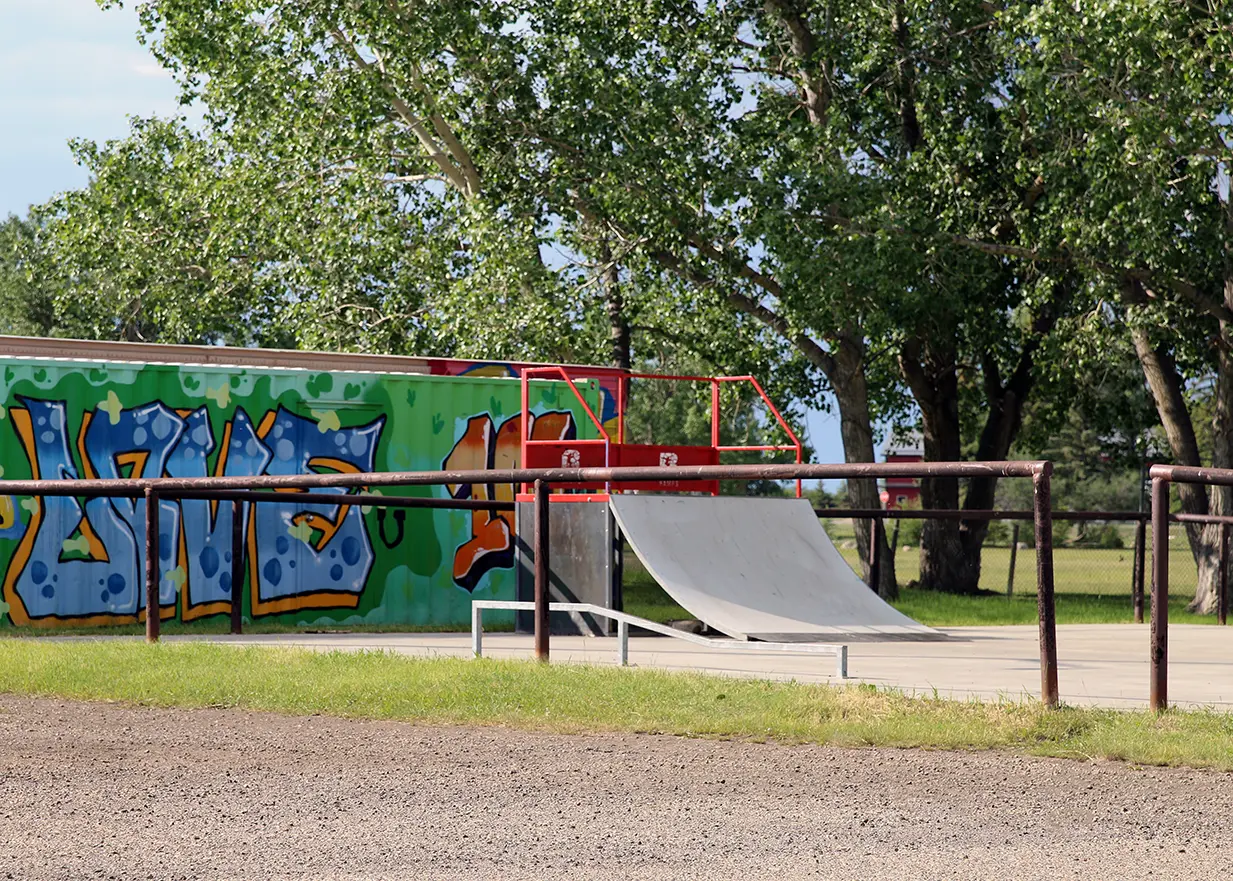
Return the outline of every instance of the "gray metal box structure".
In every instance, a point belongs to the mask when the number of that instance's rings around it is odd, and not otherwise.
[[[606,501],[590,502],[553,502],[550,508],[550,602],[585,602],[617,610],[622,608],[621,585],[621,542],[618,528]],[[529,502],[519,502],[516,513],[517,600],[534,601],[534,504]],[[614,626],[612,622],[581,613],[560,612],[550,614],[550,633],[562,635],[610,635]],[[516,612],[516,628],[517,632],[534,632],[534,620],[532,612]]]

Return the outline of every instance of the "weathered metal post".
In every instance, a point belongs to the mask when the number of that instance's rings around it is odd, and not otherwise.
[[[1143,623],[1146,541],[1146,520],[1140,519],[1136,526],[1134,556],[1132,578],[1132,603],[1134,623]]]
[[[232,502],[232,526],[230,608],[230,632],[237,635],[242,633],[242,589],[244,578],[243,515],[244,503],[238,500]]]
[[[159,560],[159,512],[160,502],[158,493],[152,489],[145,489],[146,515],[145,541],[146,583],[146,642],[157,643],[160,637]]]
[[[1150,648],[1150,678],[1149,703],[1152,710],[1158,712],[1167,709],[1168,649],[1169,536],[1168,531],[1169,482],[1153,476],[1151,493],[1153,576],[1151,597]]]
[[[873,517],[870,520],[869,565],[868,585],[875,593],[879,591],[880,574],[880,560],[879,553],[881,541],[881,532],[883,525],[881,518]]]
[[[1006,592],[1009,600],[1013,595],[1014,582],[1017,557],[1017,551],[1020,535],[1020,523],[1015,521],[1012,527],[1012,531],[1010,555],[1010,559]]]
[[[534,653],[537,659],[544,662],[549,660],[549,541],[549,485],[542,480],[535,480],[534,487]]]
[[[1220,570],[1218,584],[1218,607],[1217,612],[1219,625],[1226,625],[1227,621],[1228,599],[1228,559],[1230,531],[1228,522],[1221,522],[1220,527]]]
[[[1054,578],[1052,534],[1051,482],[1052,462],[1043,462],[1038,465],[1033,474],[1035,535],[1038,587],[1037,591],[1039,640],[1040,645],[1042,702],[1049,708],[1057,707],[1059,701],[1054,593]]]

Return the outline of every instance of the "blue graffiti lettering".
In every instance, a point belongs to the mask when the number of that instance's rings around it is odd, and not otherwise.
[[[140,592],[138,543],[131,527],[108,498],[89,499],[84,506],[73,497],[48,497],[39,501],[34,518],[39,521],[28,555],[17,563],[28,562],[17,577],[15,589],[31,617],[76,617],[97,614],[136,614]],[[79,477],[68,446],[65,403],[18,398],[29,414],[34,446],[34,464],[40,477],[51,479],[75,479]],[[65,558],[76,547],[78,556]]]
[[[374,551],[358,507],[344,504],[332,505],[294,503],[294,494],[288,504],[259,504],[255,517],[261,565],[258,569],[258,601],[263,603],[295,595],[303,590],[302,585],[313,585],[318,592],[360,594],[374,562]],[[279,408],[263,441],[274,453],[265,473],[283,475],[333,471],[366,472],[374,468],[377,442],[384,423],[384,416],[362,427],[333,429]],[[293,569],[299,577],[289,577]]]
[[[87,416],[78,441],[84,476],[74,462],[65,402],[19,398],[13,421],[25,441],[34,475],[53,479],[228,475],[293,474],[332,471],[373,471],[384,416],[357,428],[338,428],[295,415],[281,407],[263,420],[264,437],[244,409],[238,407],[217,438],[205,406],[183,415],[157,402],[129,409],[103,406]],[[48,497],[36,502],[4,581],[30,618],[86,618],[99,615],[134,616],[145,606],[145,499]],[[252,556],[256,585],[254,612],[283,610],[278,603],[316,595],[350,597],[350,606],[363,590],[375,559],[360,508],[353,505],[298,504],[260,504],[243,518],[244,540]],[[185,610],[230,601],[232,592],[231,503],[194,500],[160,502],[159,602],[173,608],[181,585]]]
[[[234,503],[184,499],[180,503],[183,519],[185,582],[185,604],[190,608],[210,603],[230,601],[232,584],[232,539],[231,526]],[[226,446],[222,454],[222,474],[226,476],[255,476],[263,473],[273,454],[261,441],[250,418],[242,408],[237,408],[224,438]],[[215,449],[215,439],[210,427],[207,409],[203,407],[187,416],[187,429],[167,462],[167,475],[174,477],[200,477],[209,475],[208,461]],[[245,517],[242,528],[246,542],[248,525]]]

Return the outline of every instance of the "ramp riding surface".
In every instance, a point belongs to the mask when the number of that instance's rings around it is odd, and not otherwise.
[[[884,602],[856,576],[829,539],[807,500],[730,497],[682,497],[643,495],[612,495],[609,504],[628,542],[653,577],[676,602],[710,626],[735,638],[780,641],[814,641],[839,637],[846,639],[941,639],[945,636],[911,619]]]

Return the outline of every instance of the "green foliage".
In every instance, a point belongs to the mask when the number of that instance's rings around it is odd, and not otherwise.
[[[37,252],[38,226],[36,220],[10,215],[0,226],[0,333],[12,335],[43,336],[50,334],[54,326],[53,309],[53,292],[47,280],[36,276],[31,262]]]
[[[1081,546],[1087,546],[1105,549],[1121,549],[1125,547],[1126,543],[1122,536],[1121,531],[1113,524],[1094,524],[1083,530],[1075,544]]]
[[[986,546],[995,546],[1004,547],[1009,546],[1012,534],[1012,527],[1005,521],[994,520],[990,522],[988,528],[985,542]]]
[[[925,521],[921,519],[904,519],[900,521],[898,537],[898,547],[905,549],[910,548],[914,549],[920,546]]]

